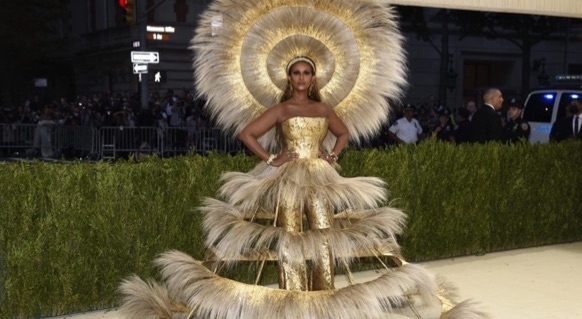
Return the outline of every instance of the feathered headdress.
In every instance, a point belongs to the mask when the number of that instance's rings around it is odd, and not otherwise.
[[[191,45],[194,52],[195,85],[199,96],[205,98],[211,115],[222,128],[229,133],[237,135],[244,127],[268,108],[278,102],[287,81],[286,66],[291,59],[297,56],[308,56],[313,59],[317,67],[317,75],[323,101],[332,107],[348,128],[353,143],[374,136],[389,116],[390,101],[399,99],[406,84],[405,57],[395,15],[385,0],[367,0],[363,1],[343,0],[215,0],[202,16]],[[273,148],[275,141],[272,130],[260,140],[264,147]]]

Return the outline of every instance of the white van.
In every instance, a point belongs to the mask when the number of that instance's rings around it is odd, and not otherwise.
[[[572,100],[582,98],[582,88],[572,89],[566,89],[560,88],[558,89],[545,89],[532,91],[528,96],[525,102],[522,117],[529,122],[531,129],[529,140],[530,143],[545,143],[549,142],[549,136],[552,125],[557,119],[567,116],[567,111],[566,109]]]

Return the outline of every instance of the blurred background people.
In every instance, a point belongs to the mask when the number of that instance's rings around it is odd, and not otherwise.
[[[471,142],[471,123],[469,119],[471,114],[469,110],[465,108],[460,108],[458,111],[457,120],[454,132],[455,138],[455,143],[459,144]]]
[[[477,110],[477,107],[475,102],[474,101],[470,101],[466,104],[465,108],[469,113],[467,119],[470,121],[472,121],[472,118],[474,114]]]
[[[551,142],[558,142],[569,139],[573,139],[582,140],[582,104],[580,99],[571,101],[568,110],[573,115],[556,120],[552,126],[549,138]]]
[[[52,130],[56,123],[54,119],[54,113],[53,108],[47,105],[44,109],[42,114],[39,119],[37,125],[34,132],[33,149],[28,153],[33,153],[40,149],[40,154],[42,157],[49,158],[53,157],[54,153],[54,149],[52,143]]]
[[[451,116],[450,112],[448,108],[443,108],[438,114],[438,118],[439,122],[433,131],[433,136],[435,136],[437,140],[442,141],[455,143],[454,126],[451,122]]]

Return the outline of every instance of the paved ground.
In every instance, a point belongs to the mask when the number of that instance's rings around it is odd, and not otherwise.
[[[434,273],[440,275],[456,285],[459,289],[462,297],[480,301],[484,310],[488,311],[494,319],[582,319],[582,305],[580,301],[582,294],[582,242],[556,245],[492,253],[481,256],[472,256],[428,262],[423,264]],[[123,319],[114,308],[101,311],[57,317],[52,319]],[[374,274],[363,272],[355,275],[357,280],[365,281],[366,277]]]

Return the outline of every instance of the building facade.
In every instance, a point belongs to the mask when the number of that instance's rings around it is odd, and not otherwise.
[[[64,96],[124,92],[135,92],[145,89],[140,80],[147,81],[145,88],[148,92],[172,90],[178,92],[193,90],[192,52],[189,47],[199,16],[211,0],[136,0],[136,24],[131,26],[126,22],[125,11],[118,0],[68,0],[67,13],[57,23],[59,33],[55,36],[65,44],[60,50],[48,53],[56,60],[60,61],[57,68],[45,70],[40,74],[30,76],[47,79],[46,87],[31,90],[44,90],[46,95],[57,97]],[[405,47],[408,54],[409,82],[404,102],[417,104],[436,99],[444,100],[444,104],[453,110],[471,100],[479,102],[480,95],[485,88],[492,86],[501,88],[507,96],[524,96],[530,88],[547,84],[555,74],[582,73],[582,44],[580,19],[561,18],[560,28],[534,45],[526,56],[517,42],[503,38],[488,38],[484,36],[463,36],[462,29],[450,22],[445,33],[440,20],[436,19],[441,9],[427,9],[423,13],[430,31],[429,41],[420,39],[409,20],[403,18],[401,24],[405,39]],[[131,51],[141,51],[159,52],[159,64],[148,64],[148,74],[134,74],[134,64],[131,60]],[[142,32],[145,21],[151,27],[168,28],[174,32],[147,32],[145,42]],[[525,89],[523,80],[524,67],[531,66]],[[447,49],[443,50],[443,36],[446,36]],[[447,74],[442,76],[444,69]]]

